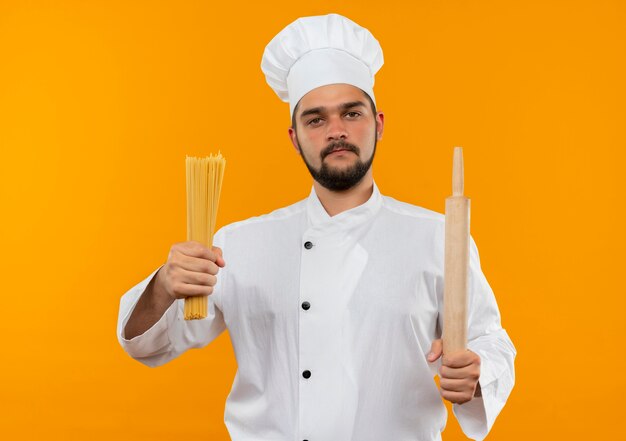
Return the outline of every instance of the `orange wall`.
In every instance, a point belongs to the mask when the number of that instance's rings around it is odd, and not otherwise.
[[[299,16],[338,12],[369,28],[382,43],[386,61],[374,86],[379,107],[386,115],[385,135],[375,162],[375,180],[385,194],[441,212],[449,192],[452,146],[465,146],[466,192],[472,199],[472,233],[479,247],[483,268],[498,298],[504,325],[518,348],[516,388],[489,437],[494,440],[615,439],[626,436],[621,411],[625,392],[624,289],[617,283],[624,271],[624,230],[625,90],[626,5],[620,1],[422,1],[418,2],[322,1],[304,7],[293,1],[235,2],[169,1],[2,1],[0,5],[0,161],[2,333],[0,427],[3,440],[227,440],[222,411],[236,368],[227,333],[203,350],[193,351],[159,369],[149,369],[129,358],[118,345],[115,334],[119,297],[166,259],[170,244],[185,239],[184,157],[221,150],[228,161],[219,216],[219,225],[269,211],[305,197],[311,188],[309,175],[287,140],[288,111],[265,83],[259,65],[264,46],[280,29]],[[464,439],[453,416],[444,435],[446,440]]]

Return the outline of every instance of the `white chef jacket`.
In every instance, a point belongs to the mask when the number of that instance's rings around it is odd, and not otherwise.
[[[380,441],[439,440],[448,415],[433,378],[440,362],[430,364],[426,360],[432,341],[441,336],[443,308],[444,215],[381,195],[375,183],[372,195],[366,203],[330,218],[313,189],[307,199],[269,214],[230,224],[217,231],[213,244],[222,248],[226,266],[220,270],[213,294],[208,297],[208,318],[186,322],[183,317],[183,300],[177,300],[147,332],[128,341],[122,332],[135,305],[156,271],[122,296],[118,324],[118,338],[129,355],[149,366],[162,365],[191,348],[202,348],[228,328],[238,368],[225,408],[225,423],[233,441],[350,441]],[[473,238],[470,243],[468,347],[481,357],[481,397],[452,408],[465,434],[475,440],[485,438],[513,388],[515,348],[502,326],[494,295],[480,268],[479,256]]]

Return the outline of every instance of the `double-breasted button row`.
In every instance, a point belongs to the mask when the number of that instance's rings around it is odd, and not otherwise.
[[[311,305],[308,301],[304,301],[301,305],[302,309],[305,310],[309,310]],[[302,373],[303,378],[308,379],[311,377],[311,372],[308,370],[304,370]],[[309,250],[313,247],[313,243],[310,241],[306,241],[304,244],[304,248],[308,250]],[[306,439],[302,441],[308,441]]]
[[[305,249],[309,250],[310,249],[313,247],[313,243],[309,241],[306,241],[304,244]],[[301,305],[304,310],[308,310],[310,307],[310,303],[306,301]]]

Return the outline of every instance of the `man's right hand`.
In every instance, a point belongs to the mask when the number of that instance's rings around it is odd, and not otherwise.
[[[134,309],[125,327],[124,335],[127,340],[142,334],[156,323],[175,300],[193,296],[207,296],[211,294],[217,281],[217,275],[219,268],[225,266],[221,249],[217,247],[210,249],[198,242],[190,241],[174,244],[171,248],[166,263],[149,283]]]
[[[217,247],[210,249],[198,242],[188,241],[175,244],[171,247],[166,264],[159,271],[156,276],[154,290],[159,291],[167,295],[173,300],[193,296],[207,296],[211,294],[217,281],[217,275],[219,268],[225,266],[221,249]]]

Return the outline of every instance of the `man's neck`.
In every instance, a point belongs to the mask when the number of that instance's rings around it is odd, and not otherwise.
[[[327,212],[331,217],[356,207],[365,203],[371,196],[373,192],[373,179],[371,169],[357,185],[345,191],[338,192],[329,190],[314,180],[314,189],[321,203]]]

